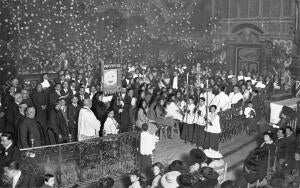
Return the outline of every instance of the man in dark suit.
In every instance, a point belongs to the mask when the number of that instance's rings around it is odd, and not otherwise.
[[[33,106],[33,103],[29,95],[29,91],[27,89],[23,89],[21,90],[22,100],[23,98],[22,102],[26,104],[28,105],[26,106]]]
[[[65,79],[64,72],[65,71],[59,71],[58,74],[57,78],[54,80],[56,84],[57,83],[63,84],[63,83]]]
[[[21,92],[22,87],[21,86],[19,82],[18,78],[13,78],[11,82],[11,84],[15,89],[15,93],[17,93]]]
[[[48,125],[53,131],[55,135],[56,139],[56,143],[60,143],[67,142],[69,139],[69,132],[67,122],[64,117],[64,115],[62,109],[62,105],[61,107],[62,102],[58,101],[53,109],[50,111]]]
[[[15,132],[14,139],[15,143],[18,143],[18,132],[20,124],[21,124],[26,117],[25,112],[28,106],[26,103],[22,102],[19,106],[19,111],[16,116],[14,122],[15,128]]]
[[[274,88],[273,82],[272,82],[270,77],[268,75],[265,80],[266,81],[265,84],[266,85],[265,90],[268,95],[270,93],[273,92]]]
[[[292,128],[289,126],[288,125],[285,129],[286,134],[286,138],[287,146],[288,146],[286,152],[286,158],[288,162],[292,162],[294,159],[295,152],[297,147],[297,141]]]
[[[8,106],[7,112],[6,115],[6,126],[5,131],[10,132],[14,133],[12,134],[17,134],[17,128],[16,130],[15,120],[19,111],[19,106],[23,99],[22,100],[22,95],[20,93],[16,93],[14,96],[14,98],[15,102]]]
[[[88,93],[85,92],[85,88],[84,87],[80,87],[77,95],[78,101],[78,103],[80,107],[84,107],[83,106],[84,99],[89,99],[90,98]]]
[[[280,166],[283,165],[284,162],[286,158],[287,144],[287,139],[285,137],[285,129],[281,128],[279,130],[278,128],[276,135],[277,133],[277,140],[275,142],[277,149],[277,156],[276,156],[279,162]]]
[[[67,104],[70,104],[70,101],[72,97],[73,93],[69,86],[69,85],[68,81],[64,81],[63,83],[63,87],[61,91],[61,95],[65,97]]]
[[[251,102],[252,100],[253,106],[253,107],[256,113],[256,117],[257,121],[260,121],[262,117],[263,107],[263,105],[264,107],[263,102],[259,94],[259,91],[258,90],[254,90],[251,95],[250,100]],[[257,130],[260,132],[260,129]]]
[[[76,96],[72,96],[71,101],[72,103],[68,105],[67,110],[68,126],[69,132],[72,136],[72,140],[74,140],[74,142],[77,138],[77,130],[78,124],[77,126],[79,114],[80,108],[78,105],[78,98]]]
[[[3,148],[0,152],[0,166],[1,170],[2,168],[7,161],[11,160],[20,161],[20,151],[13,141],[13,137],[12,133],[6,132],[1,135],[1,145]]]
[[[54,91],[51,92],[49,96],[49,101],[50,109],[54,107],[59,98],[62,96],[61,93],[61,85],[60,83],[56,83],[55,86]]]
[[[5,110],[10,104],[14,103],[15,88],[14,86],[10,86],[8,91],[7,92],[4,96],[2,101],[0,102],[3,102],[3,106],[5,107]]]
[[[121,110],[121,119],[120,126],[121,124],[120,131],[123,132],[128,132],[129,130],[130,123],[129,114],[129,110],[131,106],[131,101],[133,97],[134,93],[133,89],[131,87],[127,92],[124,98],[123,107]]]
[[[157,77],[156,79],[157,73],[155,72],[151,73],[153,74],[149,74],[150,84],[151,85],[156,89],[158,89],[159,88],[158,83]]]
[[[13,180],[8,182],[12,182],[12,185],[10,185],[11,187],[16,188],[36,188],[37,186],[34,177],[27,175],[22,172],[19,167],[19,163],[13,160],[9,160],[11,161],[6,162],[3,169],[4,169],[4,174],[7,178]]]
[[[35,118],[35,115],[36,111],[34,107],[28,107],[26,111],[26,117],[20,125],[19,128],[19,142],[20,148],[28,148],[33,146],[36,147],[40,146],[45,145],[45,139],[46,139],[41,126],[37,121]]]

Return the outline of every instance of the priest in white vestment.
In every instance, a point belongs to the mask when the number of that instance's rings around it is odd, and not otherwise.
[[[92,101],[89,99],[85,99],[83,108],[81,109],[79,113],[78,126],[78,140],[81,141],[93,138],[99,137],[100,126],[101,126],[100,122],[96,117],[90,108],[92,107]]]
[[[217,94],[211,102],[212,103],[208,103],[209,105],[213,105],[217,106],[217,112],[224,111],[230,108],[230,100],[228,96],[225,92],[226,87],[225,86],[221,86],[219,89],[219,94]]]

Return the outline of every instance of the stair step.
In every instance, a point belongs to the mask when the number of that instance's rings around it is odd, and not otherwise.
[[[256,146],[255,136],[239,135],[233,139],[226,142],[220,144],[220,152],[223,154],[224,158],[228,165],[228,172],[242,165],[243,161],[247,156]],[[154,152],[154,162],[161,162],[165,165],[169,164],[175,160],[181,160],[185,161],[189,160],[189,153],[191,149],[196,147],[190,143],[186,143],[182,140],[177,139],[174,140],[159,141]]]
[[[241,171],[243,162],[251,150],[253,150],[256,146],[255,136],[240,135],[225,143],[220,143],[220,152],[223,154],[224,158],[228,165],[227,174],[227,179],[236,179],[236,169]],[[189,157],[189,153],[191,149],[195,148],[195,146],[189,143],[185,143],[182,139],[173,139],[171,140],[167,140],[159,141],[156,146],[154,153],[154,162],[161,162],[165,165],[171,164],[170,163],[175,160],[180,160],[187,161]],[[124,183],[121,179],[116,182],[116,187],[125,188]],[[241,173],[237,174],[241,176]],[[127,182],[125,185],[129,184]],[[128,177],[126,180],[128,181]]]
[[[256,146],[256,142],[252,142],[242,148],[239,149],[233,152],[230,152],[230,155],[228,155],[223,159],[227,162],[229,171],[234,169],[234,165],[235,166],[240,163],[244,161],[244,159],[248,156],[249,152],[253,150],[257,145]]]

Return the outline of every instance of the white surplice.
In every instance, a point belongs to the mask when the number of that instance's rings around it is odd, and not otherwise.
[[[83,107],[80,111],[79,115],[78,124],[78,140],[80,141],[85,140],[90,138],[94,138],[99,136],[100,126],[101,126],[100,122],[96,117],[92,111],[87,107]]]

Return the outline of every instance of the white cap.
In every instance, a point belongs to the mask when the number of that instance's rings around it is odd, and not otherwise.
[[[210,148],[211,149],[205,149],[204,152],[207,157],[213,159],[218,159],[223,158],[223,155],[218,151],[216,151]]]

